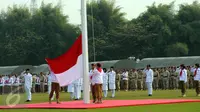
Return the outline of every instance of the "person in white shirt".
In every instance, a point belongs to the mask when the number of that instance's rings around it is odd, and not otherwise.
[[[81,82],[81,79],[78,79],[73,82],[74,88],[74,94],[75,100],[78,100],[82,97],[80,96],[81,90],[80,86]]]
[[[54,71],[50,71],[51,76],[50,74],[51,78],[51,91],[49,95],[49,104],[51,104],[51,100],[53,96],[53,95],[55,91],[56,96],[57,104],[60,104],[59,98],[59,94],[60,86],[56,77],[54,73],[52,72]]]
[[[107,97],[108,89],[108,73],[106,68],[103,68],[104,73],[103,76],[103,83],[102,88],[105,99]]]
[[[128,71],[126,70],[124,70],[122,74],[123,79],[122,77],[124,89],[126,91],[128,91]]]
[[[95,90],[95,83],[93,82],[94,78],[93,80],[94,77],[93,76],[94,72],[93,72],[96,66],[95,64],[91,64],[91,68],[92,68],[89,72],[90,81],[91,85],[90,89],[91,89],[93,99],[93,103],[97,102],[96,101]]]
[[[50,96],[51,88],[51,75],[50,74],[52,73],[49,73],[48,77],[47,78],[48,84],[47,82],[48,88],[48,93]],[[54,93],[51,99],[52,100],[54,100],[55,92]]]
[[[35,84],[36,88],[36,92],[40,92],[40,78],[37,74],[36,76],[36,83]]]
[[[13,79],[14,79],[14,84],[13,82],[14,85],[19,86],[20,84],[20,80],[19,76],[15,75]]]
[[[112,67],[110,68],[109,77],[109,90],[111,90],[112,94],[112,96],[110,97],[114,98],[115,96],[116,82],[116,72],[114,71],[114,67]],[[127,75],[127,74],[126,73],[126,75]]]
[[[181,64],[180,66],[179,77],[180,85],[182,96],[185,97],[186,95],[186,90],[187,76],[187,70],[184,68],[186,68],[184,64]]]
[[[67,88],[67,92],[70,93],[70,100],[73,100],[74,98],[74,83],[73,82],[69,84],[68,84]]]
[[[152,96],[153,89],[152,86],[154,75],[152,68],[151,70],[151,65],[147,65],[146,69],[144,69],[144,72],[146,76],[146,83],[148,91],[148,95],[151,96]]]
[[[6,85],[7,85],[11,86],[14,82],[14,80],[12,76],[10,75],[9,75],[6,81]]]
[[[31,92],[32,84],[32,76],[29,72],[29,69],[25,69],[27,70],[22,73],[24,77],[24,82],[25,80],[24,85],[25,91],[27,95],[27,101],[25,102],[30,102],[32,98]]]
[[[81,98],[81,94],[82,92],[81,91],[83,83],[83,78],[78,79],[80,80],[78,85],[79,91],[78,95],[79,99]]]
[[[97,66],[96,69],[94,69],[92,77],[92,82],[94,86],[95,84],[95,96],[96,98],[94,99],[98,99],[94,102],[97,103],[102,103],[102,89],[103,79],[103,75],[104,73],[102,67],[101,69],[101,65],[102,64],[98,63],[95,65]]]
[[[199,64],[195,64],[195,68],[193,68],[192,67],[191,72],[193,72],[194,76],[194,86],[196,91],[196,95],[199,96],[200,96],[200,68]]]

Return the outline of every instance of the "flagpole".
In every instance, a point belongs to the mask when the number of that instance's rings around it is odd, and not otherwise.
[[[88,54],[88,41],[87,26],[87,13],[86,0],[81,0],[81,17],[82,33],[82,49],[83,53],[82,51],[83,55],[83,86],[84,84],[83,91],[83,99],[85,104],[89,104],[90,103],[90,99],[89,84],[89,69]]]

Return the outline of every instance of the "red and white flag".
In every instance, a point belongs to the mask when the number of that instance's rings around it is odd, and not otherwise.
[[[61,86],[65,86],[82,77],[83,76],[83,72],[82,55],[82,36],[81,34],[69,50],[62,55],[54,59],[45,58],[50,68],[55,75],[60,85]]]

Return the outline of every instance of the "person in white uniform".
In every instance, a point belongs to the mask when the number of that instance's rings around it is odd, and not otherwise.
[[[31,92],[32,84],[32,76],[29,72],[29,69],[25,69],[27,70],[22,73],[24,77],[24,82],[25,80],[24,85],[25,90],[27,97],[27,101],[25,102],[30,102],[32,98]]]
[[[50,96],[51,89],[51,85],[52,81],[51,77],[51,73],[50,72],[47,78],[48,84],[47,82],[48,88],[48,93]],[[52,96],[51,100],[54,100],[55,93],[54,91],[53,98]]]
[[[107,69],[105,68],[103,68],[104,73],[103,76],[103,83],[102,88],[105,99],[107,97],[108,89],[108,76]]]
[[[74,94],[75,100],[79,100],[80,98],[81,86],[80,87],[81,81],[82,80],[78,79],[73,82],[74,86]]]
[[[152,87],[153,79],[154,75],[153,70],[152,70],[150,65],[147,65],[146,69],[144,69],[144,72],[146,76],[146,83],[148,90],[148,95],[151,96],[152,96],[153,88]]]
[[[70,93],[70,99],[73,100],[74,98],[74,83],[73,82],[67,86],[68,88],[67,87],[67,92]]]
[[[115,84],[116,80],[116,72],[114,71],[114,67],[112,67],[110,68],[109,77],[109,90],[111,90],[112,96],[110,97],[114,98],[115,96],[116,82]]]
[[[79,95],[78,93],[79,96],[77,97],[81,98],[81,91],[83,83],[83,78],[78,79],[80,80],[78,87],[79,87]]]

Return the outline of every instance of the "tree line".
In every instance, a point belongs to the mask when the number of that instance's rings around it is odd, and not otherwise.
[[[125,59],[131,56],[133,56],[140,59],[150,57],[164,57],[171,56],[175,57],[180,56],[189,56],[200,55],[199,49],[200,47],[200,2],[195,1],[191,4],[182,4],[179,6],[179,10],[175,10],[174,2],[167,4],[161,4],[157,5],[154,3],[150,6],[148,6],[146,11],[142,13],[136,18],[128,21],[125,17],[126,13],[122,12],[120,7],[115,5],[115,1],[100,0],[100,2],[94,1],[88,2],[87,6],[88,22],[88,32],[89,54],[89,60],[94,62],[94,54],[96,58],[96,61],[111,60]],[[61,7],[55,6],[51,4],[46,4],[42,3],[41,7],[39,8],[33,13],[29,11],[28,7],[15,5],[6,9],[8,10],[0,12],[0,66],[13,65],[37,65],[45,63],[45,57],[54,58],[64,53],[73,43],[77,36],[81,33],[80,26],[69,23],[68,16],[63,14]]]

